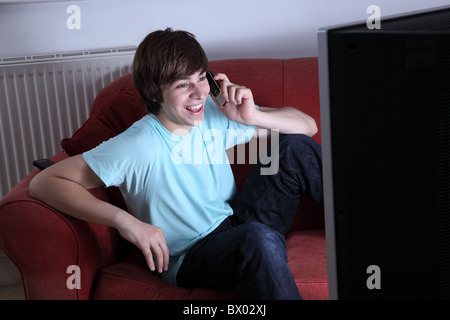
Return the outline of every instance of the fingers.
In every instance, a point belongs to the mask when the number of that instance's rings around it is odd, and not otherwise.
[[[146,262],[148,266],[151,271],[155,271],[155,264],[153,260],[153,256],[151,251],[150,248],[146,248],[145,250],[144,248],[140,250],[143,252]]]
[[[217,73],[214,77],[214,79],[220,81],[220,82],[223,81],[229,82],[229,80],[227,76],[225,74],[221,73]]]
[[[251,90],[243,86],[231,83],[226,75],[221,73],[215,75],[214,79],[219,81],[221,85],[221,92],[226,101],[238,105],[242,104],[243,100],[252,98]]]
[[[152,231],[150,236],[143,238],[140,242],[138,246],[144,254],[147,264],[152,272],[156,270],[160,273],[168,270],[169,260],[169,253],[168,246],[161,228],[152,226]]]
[[[117,228],[121,236],[138,247],[144,255],[148,266],[152,272],[156,270],[161,273],[168,270],[169,260],[169,251],[165,237],[161,228],[141,221],[128,214],[124,215],[125,219],[121,221]]]
[[[236,85],[233,85],[228,87],[228,97],[231,102],[237,105],[241,105],[244,99],[249,99],[251,95],[251,90],[245,87]]]
[[[164,243],[161,243],[163,244],[159,246],[160,251],[156,257],[157,262],[158,272],[163,273],[161,272],[166,271],[168,270],[169,260],[169,251],[167,245],[164,238]]]
[[[168,270],[169,258],[169,253],[168,249],[166,245],[161,245],[157,244],[155,245],[151,245],[142,249],[144,255],[147,263],[151,271],[155,271],[156,270],[160,273]]]

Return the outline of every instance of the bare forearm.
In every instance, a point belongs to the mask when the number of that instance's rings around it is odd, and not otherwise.
[[[249,88],[232,83],[225,74],[219,73],[213,78],[221,82],[221,92],[227,103],[223,107],[218,105],[219,108],[227,118],[245,125],[257,126],[256,135],[259,135],[259,129],[277,129],[280,133],[287,134],[303,134],[311,136],[317,133],[318,129],[314,119],[297,109],[292,107],[276,108],[259,107],[259,110],[255,109],[255,105],[252,92]]]
[[[96,198],[86,189],[82,186],[72,181],[56,177],[43,175],[39,175],[34,178],[30,184],[30,195],[60,211],[79,219],[96,223],[107,226],[112,227],[117,229],[120,224],[120,220],[127,219],[127,216],[131,217],[128,213],[117,207]]]
[[[260,110],[256,113],[252,124],[260,128],[269,129],[277,129],[284,134],[304,134],[310,136],[312,136],[317,133],[318,129],[315,120],[311,117],[293,107],[286,107],[277,109],[260,107]]]

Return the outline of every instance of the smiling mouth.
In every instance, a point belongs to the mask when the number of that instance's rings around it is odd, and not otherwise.
[[[192,113],[198,113],[202,110],[203,104],[198,104],[200,105],[189,106],[185,107],[185,109]]]

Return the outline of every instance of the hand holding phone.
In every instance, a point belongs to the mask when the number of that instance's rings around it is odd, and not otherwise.
[[[210,92],[215,99],[218,104],[222,106],[224,106],[226,104],[226,100],[225,99],[222,95],[220,89],[220,85],[214,78],[214,74],[210,71],[209,70],[206,74],[210,87]]]

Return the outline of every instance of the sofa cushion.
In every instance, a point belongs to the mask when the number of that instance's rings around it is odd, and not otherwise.
[[[95,295],[95,299],[102,300],[115,300],[119,299],[128,300],[170,300],[174,299],[179,300],[183,300],[189,298],[189,290],[184,288],[170,287],[161,279],[154,275],[143,266],[128,262],[123,261],[113,265],[104,267],[99,278]]]
[[[133,84],[132,83],[132,74],[128,74],[123,76],[108,86],[102,89],[94,101],[90,114],[89,119],[75,132],[71,138],[66,138],[61,141],[62,148],[71,156],[85,152],[99,145],[100,143],[109,139],[124,131],[136,121],[143,117],[146,113],[143,102]]]
[[[150,272],[146,266],[144,256],[137,250],[133,250],[126,260],[104,268],[101,273],[94,299],[128,299],[155,300],[178,299],[183,300],[236,299],[235,292],[198,288],[193,290],[172,286]],[[290,232],[287,237],[288,266],[290,268],[303,299],[308,300],[328,300],[328,290],[326,260],[325,234],[323,229]]]
[[[152,273],[142,264],[138,264],[126,261],[122,261],[114,265],[108,266],[103,269],[98,282],[95,297],[98,300],[172,300],[209,300],[232,299],[236,298],[234,292],[198,288],[192,291],[188,289],[179,287],[171,286]]]
[[[328,300],[328,283],[326,255],[325,229],[314,229],[312,230],[305,230],[290,232],[286,238],[288,257],[288,265],[298,286],[302,298],[306,300]]]

